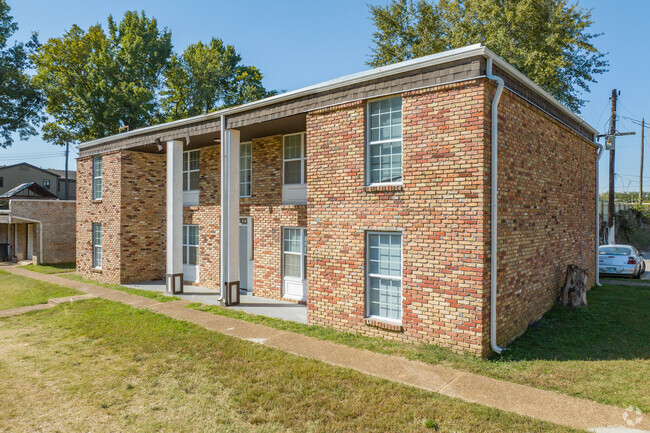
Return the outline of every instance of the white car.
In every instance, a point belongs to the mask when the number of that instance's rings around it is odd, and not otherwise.
[[[627,276],[638,279],[645,271],[645,265],[643,257],[643,253],[639,253],[634,247],[627,245],[603,245],[599,247],[599,274],[606,276]]]

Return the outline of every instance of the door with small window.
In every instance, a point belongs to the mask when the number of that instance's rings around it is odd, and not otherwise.
[[[198,261],[199,239],[199,233],[198,225],[183,225],[183,268],[184,280],[190,282],[199,282],[199,265]]]
[[[307,234],[305,228],[283,228],[283,297],[293,300],[302,301],[306,301],[307,297]]]

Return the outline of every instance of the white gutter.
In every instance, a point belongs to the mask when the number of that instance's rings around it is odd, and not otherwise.
[[[225,291],[226,271],[228,264],[228,260],[226,248],[226,238],[230,232],[227,227],[228,221],[228,213],[226,209],[229,204],[228,188],[223,188],[228,184],[229,178],[229,151],[226,141],[225,116],[222,114],[220,118],[220,131],[221,141],[220,145],[221,163],[221,183],[220,194],[221,198],[220,209],[220,259],[220,292],[218,300],[220,302],[225,301]]]
[[[487,69],[486,76],[490,79],[496,81],[498,86],[492,103],[491,112],[491,265],[490,319],[490,344],[493,351],[498,354],[502,353],[503,349],[497,346],[497,238],[497,228],[498,218],[497,218],[498,206],[498,106],[505,83],[502,78],[492,74],[493,59],[490,56],[487,61]]]
[[[496,65],[514,78],[533,90],[550,103],[576,122],[584,127],[590,133],[596,135],[598,132],[577,115],[567,108],[536,84],[490,50],[479,43],[464,47],[365,71],[349,75],[260,100],[198,116],[143,128],[120,134],[93,140],[76,146],[77,149],[87,149],[101,144],[158,131],[220,118],[224,116],[237,113],[333,90],[340,88],[415,70],[480,56],[492,59]]]
[[[599,144],[595,143],[598,147],[597,161],[595,169],[596,185],[596,236],[595,273],[595,282],[598,287],[602,286],[599,279],[599,251],[600,221],[600,215],[599,208],[600,210],[599,193],[598,195],[599,187],[599,164],[600,158],[603,152],[603,146]]]

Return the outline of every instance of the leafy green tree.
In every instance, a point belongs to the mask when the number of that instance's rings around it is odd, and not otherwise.
[[[17,31],[18,27],[9,14],[10,9],[5,0],[0,0],[0,148],[7,148],[13,144],[12,133],[18,133],[20,138],[24,139],[37,133],[34,125],[38,124],[42,119],[41,112],[43,101],[42,95],[34,86],[30,77],[25,71],[31,67],[30,55],[38,45],[37,35],[33,34],[31,40],[26,43],[14,43],[12,47],[8,47],[9,38]]]
[[[591,42],[600,35],[589,33],[588,29],[593,23],[590,10],[581,9],[577,4],[568,4],[566,0],[440,0],[435,5],[425,0],[420,0],[414,4],[412,0],[393,0],[385,7],[370,6],[372,19],[377,29],[373,36],[373,54],[368,64],[375,67],[476,43],[482,43],[511,64],[572,110],[578,111],[586,101],[580,98],[581,92],[589,92],[589,83],[595,82],[594,76],[606,72],[608,64],[604,56]]]
[[[128,11],[118,24],[109,16],[107,34],[99,24],[92,26],[86,31],[75,25],[61,37],[51,39],[38,49],[33,58],[36,70],[35,82],[47,97],[46,110],[51,120],[43,127],[43,138],[55,144],[64,144],[68,142],[83,142],[117,133],[121,126],[128,125],[131,130],[153,124],[158,112],[157,94],[161,86],[162,72],[167,66],[172,51],[171,34],[167,29],[159,30],[155,19],[148,19],[145,14]]]
[[[208,45],[201,42],[191,45],[180,55],[173,55],[168,68],[164,72],[165,88],[162,92],[162,109],[165,120],[174,120],[202,114],[226,107],[245,103],[275,94],[266,90],[262,84],[262,74],[256,67],[241,65],[241,57],[232,45],[225,45],[221,39],[212,38]]]

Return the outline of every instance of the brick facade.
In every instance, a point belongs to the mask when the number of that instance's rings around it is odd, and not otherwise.
[[[240,199],[240,215],[253,217],[255,295],[278,299],[282,297],[282,227],[307,227],[308,244],[308,322],[373,336],[418,342],[431,342],[480,355],[489,353],[490,260],[490,113],[495,84],[483,78],[401,93],[403,124],[403,185],[376,188],[365,186],[367,99],[311,111],[306,118],[308,205],[282,205],[282,134],[252,140],[252,197]],[[593,282],[595,254],[594,224],[596,147],[582,136],[506,89],[499,108],[499,261],[498,336],[502,346],[518,336],[555,302],[568,263],[586,267]],[[104,196],[100,203],[91,201],[91,157],[78,160],[77,258],[80,274],[113,283],[163,278],[165,262],[165,155],[122,150],[104,154]],[[388,324],[366,319],[366,236],[370,230],[402,233],[402,325]],[[200,148],[200,206],[184,209],[183,224],[199,224],[200,286],[219,288],[220,159],[219,145]],[[92,270],[91,222],[104,223],[104,265],[100,274]]]

